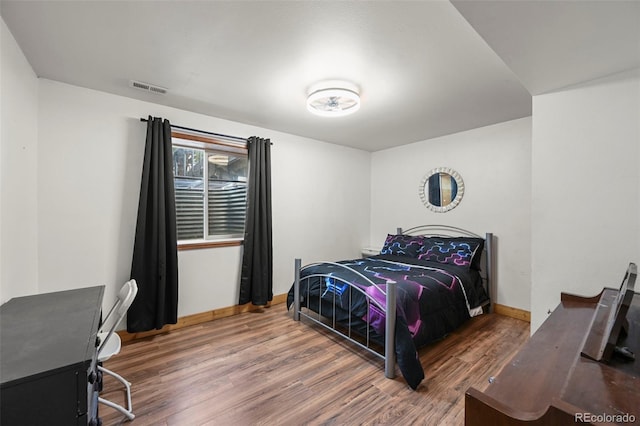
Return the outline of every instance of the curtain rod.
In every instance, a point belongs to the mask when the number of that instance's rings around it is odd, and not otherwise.
[[[171,124],[170,126],[173,128],[190,131],[205,134],[222,137],[247,142],[246,138],[239,137],[216,133],[201,130],[185,127],[179,126]],[[148,119],[144,118],[140,118],[141,123],[142,122],[148,122]]]

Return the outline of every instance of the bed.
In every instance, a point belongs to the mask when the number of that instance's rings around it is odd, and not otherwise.
[[[356,259],[315,263],[303,266],[300,258],[294,261],[295,278],[287,298],[287,307],[293,310],[293,319],[298,322],[302,317],[343,337],[350,342],[384,360],[386,377],[394,379],[396,362],[408,385],[415,390],[424,378],[424,372],[418,356],[418,348],[444,338],[470,318],[490,310],[491,302],[494,253],[493,234],[487,232],[484,237],[463,229],[444,225],[425,225],[404,230],[399,227],[395,234],[388,235],[379,254]]]

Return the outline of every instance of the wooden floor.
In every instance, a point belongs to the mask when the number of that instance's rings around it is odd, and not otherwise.
[[[394,380],[384,378],[383,361],[339,339],[315,324],[293,322],[283,303],[260,312],[246,313],[135,341],[124,346],[120,354],[105,363],[106,367],[119,373],[132,382],[132,398],[136,418],[129,424],[133,426],[152,425],[349,425],[372,424],[417,425],[462,425],[464,421],[464,393],[470,385],[485,390],[489,376],[496,375],[529,337],[529,323],[492,313],[474,318],[444,340],[420,350],[420,357],[427,377],[415,392],[407,386],[398,370]],[[114,379],[106,376],[102,396],[117,402],[124,402],[124,394]],[[122,415],[101,404],[99,408],[104,426],[126,424]]]

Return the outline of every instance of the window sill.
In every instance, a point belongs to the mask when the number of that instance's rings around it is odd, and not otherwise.
[[[243,244],[243,239],[233,239],[235,240],[213,241],[201,240],[178,242],[177,248],[179,250],[177,251],[202,249],[222,247],[239,246]]]

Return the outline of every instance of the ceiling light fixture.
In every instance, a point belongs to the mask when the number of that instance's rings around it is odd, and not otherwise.
[[[307,97],[307,109],[312,113],[320,116],[331,117],[337,117],[351,114],[359,110],[360,106],[360,95],[354,90],[342,88],[327,88],[314,91]]]
[[[212,154],[214,155],[209,155],[208,159],[209,163],[222,166],[227,166],[229,162],[229,157],[228,155],[218,154]]]

